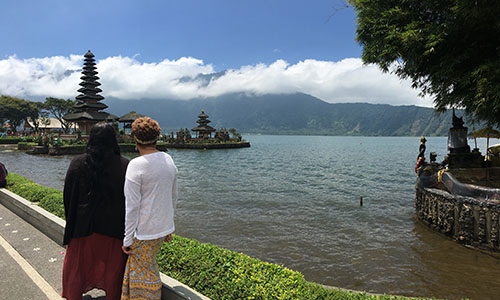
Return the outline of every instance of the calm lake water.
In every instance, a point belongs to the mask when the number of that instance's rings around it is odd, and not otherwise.
[[[418,223],[415,217],[414,202],[415,165],[419,142],[418,137],[350,137],[249,135],[244,137],[251,142],[251,148],[203,151],[193,150],[169,150],[179,169],[179,201],[176,216],[177,234],[237,251],[302,272],[308,280],[332,286],[378,293],[400,294],[410,296],[430,296],[452,299],[467,297],[473,299],[500,299],[500,255],[478,251],[463,247]],[[62,189],[65,173],[72,157],[33,156],[5,149],[0,154],[0,160],[6,164],[9,170],[27,177],[40,184]],[[429,137],[426,152],[436,151],[441,161],[446,153],[446,137]],[[484,154],[485,140],[478,140],[480,149]],[[359,205],[360,196],[364,197],[364,206]],[[500,142],[494,139],[490,144]]]

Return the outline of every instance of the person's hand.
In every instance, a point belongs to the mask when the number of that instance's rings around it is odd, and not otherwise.
[[[164,240],[164,242],[168,242],[167,243],[171,241],[172,239],[172,234],[170,234],[166,236]]]
[[[133,253],[129,246],[123,246],[121,247],[123,252],[128,255],[132,255]]]

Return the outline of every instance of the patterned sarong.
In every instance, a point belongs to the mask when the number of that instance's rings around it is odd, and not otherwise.
[[[131,247],[133,254],[128,257],[123,281],[122,292],[122,300],[143,299],[161,299],[161,288],[162,286],[159,274],[159,270],[156,258],[164,238],[152,240],[139,240],[135,239]]]

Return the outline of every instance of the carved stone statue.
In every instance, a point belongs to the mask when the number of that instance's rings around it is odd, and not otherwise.
[[[455,115],[455,111],[453,108],[452,123],[453,127],[449,129],[448,140],[448,149],[450,153],[470,153],[470,148],[467,142],[467,127],[463,126],[464,122],[462,118]]]
[[[463,117],[458,117],[455,115],[455,111],[453,108],[452,121],[453,129],[463,129],[466,128],[462,125],[464,124]]]

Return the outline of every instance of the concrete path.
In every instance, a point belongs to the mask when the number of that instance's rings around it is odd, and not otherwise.
[[[65,249],[53,241],[45,235],[0,204],[0,299],[4,300],[61,299],[62,284],[61,280]],[[85,295],[84,299],[105,299],[103,291],[94,290]]]

